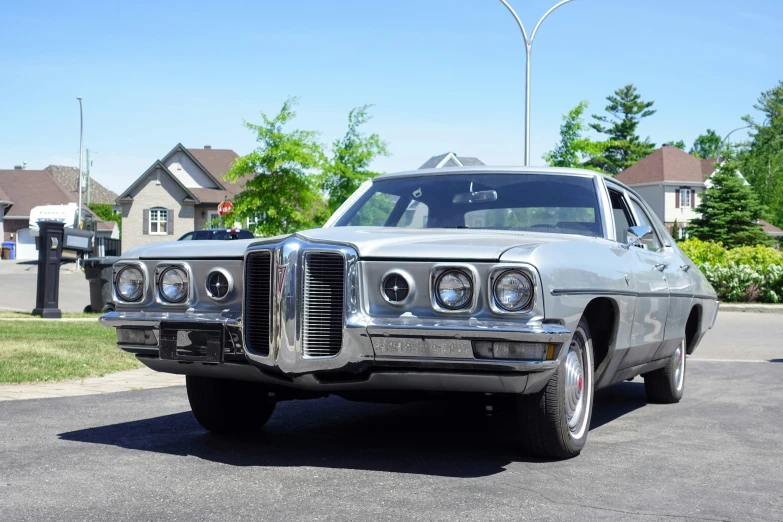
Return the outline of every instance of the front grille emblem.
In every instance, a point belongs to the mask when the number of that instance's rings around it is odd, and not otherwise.
[[[277,282],[278,290],[279,294],[282,294],[283,287],[287,270],[287,265],[277,266]]]

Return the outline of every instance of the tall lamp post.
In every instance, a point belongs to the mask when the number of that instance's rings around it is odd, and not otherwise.
[[[745,126],[739,127],[729,132],[723,139],[719,147],[718,154],[722,154],[721,153],[729,137],[735,132],[753,127],[753,126],[754,125],[750,124]]]
[[[80,139],[79,162],[78,185],[78,201],[77,218],[78,222],[77,225],[80,230],[82,227],[82,218],[81,220],[82,212],[82,192],[83,188],[82,173],[83,164],[82,163],[83,139],[83,120],[82,97],[77,97],[80,109]]]
[[[531,64],[530,66],[532,46],[535,36],[542,22],[554,11],[559,7],[573,0],[563,0],[548,10],[537,23],[529,39],[527,33],[521,20],[514,10],[506,0],[500,0],[514,17],[521,31],[525,41],[526,51],[525,99],[525,133],[524,156],[524,165],[528,166],[530,162],[530,78]]]

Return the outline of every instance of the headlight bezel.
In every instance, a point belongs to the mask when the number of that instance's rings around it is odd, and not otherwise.
[[[193,281],[191,268],[185,263],[167,263],[158,265],[155,270],[155,277],[156,301],[160,304],[167,306],[178,306],[189,305],[193,294],[192,283]],[[185,294],[180,300],[174,301],[170,300],[164,293],[162,287],[162,281],[164,276],[170,271],[175,269],[183,272],[185,276]]]
[[[134,304],[140,303],[145,300],[147,292],[148,280],[146,268],[142,263],[128,263],[117,266],[115,270],[113,285],[114,295],[115,302]],[[138,271],[141,275],[141,293],[134,299],[128,299],[119,291],[119,280],[121,275],[127,270],[131,270],[132,269]]]
[[[511,264],[506,264],[493,267],[489,279],[488,295],[489,305],[492,312],[498,315],[520,315],[530,313],[536,306],[538,298],[538,280],[536,272],[530,266]],[[517,272],[526,277],[531,285],[531,294],[529,299],[525,306],[514,310],[510,310],[501,305],[496,296],[496,286],[501,277],[502,277],[510,272]]]
[[[480,293],[480,279],[475,267],[467,264],[444,264],[433,267],[430,278],[430,297],[432,308],[437,312],[445,314],[469,314],[475,311]],[[451,308],[442,303],[440,298],[439,285],[443,277],[451,272],[458,272],[467,277],[471,284],[471,296],[465,304],[458,308]]]

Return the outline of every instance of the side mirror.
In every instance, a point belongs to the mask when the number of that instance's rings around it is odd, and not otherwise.
[[[653,243],[653,229],[648,226],[632,226],[627,230],[628,242],[622,245],[624,248],[628,249],[632,246],[641,245],[647,245]]]

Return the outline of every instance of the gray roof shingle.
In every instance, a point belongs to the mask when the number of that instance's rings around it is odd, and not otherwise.
[[[43,170],[49,172],[56,181],[69,192],[73,193],[78,200],[78,168],[64,166],[50,165]],[[117,194],[101,185],[94,178],[90,178],[90,195],[91,203],[97,203],[114,205],[117,198]],[[84,189],[83,198],[86,194],[86,185]]]

